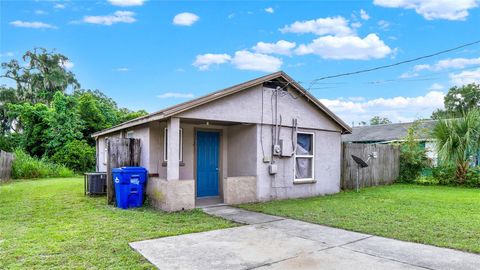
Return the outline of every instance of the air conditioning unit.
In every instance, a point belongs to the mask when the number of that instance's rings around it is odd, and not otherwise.
[[[95,172],[91,173],[85,173],[84,178],[84,191],[85,195],[102,195],[106,194],[106,186],[107,176],[106,172]]]

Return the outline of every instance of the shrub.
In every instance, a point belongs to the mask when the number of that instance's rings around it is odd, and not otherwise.
[[[456,183],[455,179],[455,175],[456,169],[454,165],[440,165],[432,169],[432,176],[436,179],[438,180],[439,184],[444,185],[451,185]]]
[[[17,179],[45,178],[48,177],[69,177],[74,175],[73,171],[62,165],[55,164],[44,159],[38,159],[30,156],[22,150],[18,149],[15,152],[15,158],[13,162],[12,169],[12,178]]]
[[[422,176],[418,178],[414,181],[415,184],[426,185],[438,185],[439,183],[438,179],[437,179],[432,176]]]
[[[466,173],[465,184],[466,185],[470,187],[480,187],[480,166],[476,166],[478,167],[470,167]]]
[[[20,135],[16,134],[9,134],[5,135],[1,135],[0,138],[0,149],[5,151],[8,152],[13,152],[18,146],[19,148],[21,138]]]
[[[95,164],[95,148],[91,146],[85,141],[74,140],[68,143],[53,155],[51,159],[56,163],[63,164],[76,172],[81,173],[89,171],[94,170]]]
[[[429,167],[429,160],[427,156],[426,151],[420,144],[417,139],[418,135],[417,134],[419,123],[420,122],[416,122],[409,127],[407,135],[404,142],[400,145],[400,174],[398,180],[399,182],[410,183],[414,182],[421,174],[423,169]]]

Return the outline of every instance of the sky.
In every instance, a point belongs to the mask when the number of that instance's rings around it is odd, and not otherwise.
[[[151,112],[279,70],[285,71],[349,124],[365,121],[376,115],[389,118],[392,122],[406,122],[429,117],[433,111],[443,106],[443,97],[450,87],[480,81],[480,43],[434,57],[377,71],[319,81],[311,84],[316,78],[386,65],[448,49],[480,39],[480,0],[415,0],[323,1],[163,1],[147,0],[63,1],[23,1],[1,0],[0,5],[0,61],[5,62],[11,59],[20,59],[25,51],[38,47],[48,48],[69,57],[66,67],[75,73],[83,89],[98,89],[114,99],[119,105],[133,110],[144,109]],[[0,84],[13,85],[11,81],[2,78]]]

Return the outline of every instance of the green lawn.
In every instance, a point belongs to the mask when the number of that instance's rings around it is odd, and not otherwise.
[[[340,228],[392,238],[452,248],[471,252],[480,253],[480,189],[473,189],[452,187],[405,185],[396,184],[391,186],[365,188],[360,193],[350,192],[343,192],[335,195],[301,199],[297,199],[242,205],[243,208],[252,210]]]
[[[128,242],[236,226],[225,220],[208,216],[199,210],[170,214],[163,213],[146,208],[131,210],[121,210],[105,204],[105,197],[93,198],[83,196],[83,178],[71,178],[67,179],[49,179],[21,181],[0,185],[0,269],[150,269],[154,267],[128,246]]]

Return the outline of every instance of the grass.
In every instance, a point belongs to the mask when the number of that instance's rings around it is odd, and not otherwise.
[[[83,196],[83,178],[64,178],[57,179],[22,180],[0,185],[0,269],[153,269],[154,267],[128,246],[129,242],[141,240],[210,230],[230,227],[235,225],[225,220],[209,216],[198,210],[169,214],[153,210],[146,207],[133,210],[121,210],[105,204],[105,197],[92,198]]]
[[[375,187],[363,189],[360,193],[350,192],[344,192],[334,195],[300,199],[295,199],[243,205],[241,207],[247,209],[340,228],[403,240],[462,250],[476,253],[480,253],[480,189],[463,188],[455,187],[404,185],[397,184],[391,186]]]

